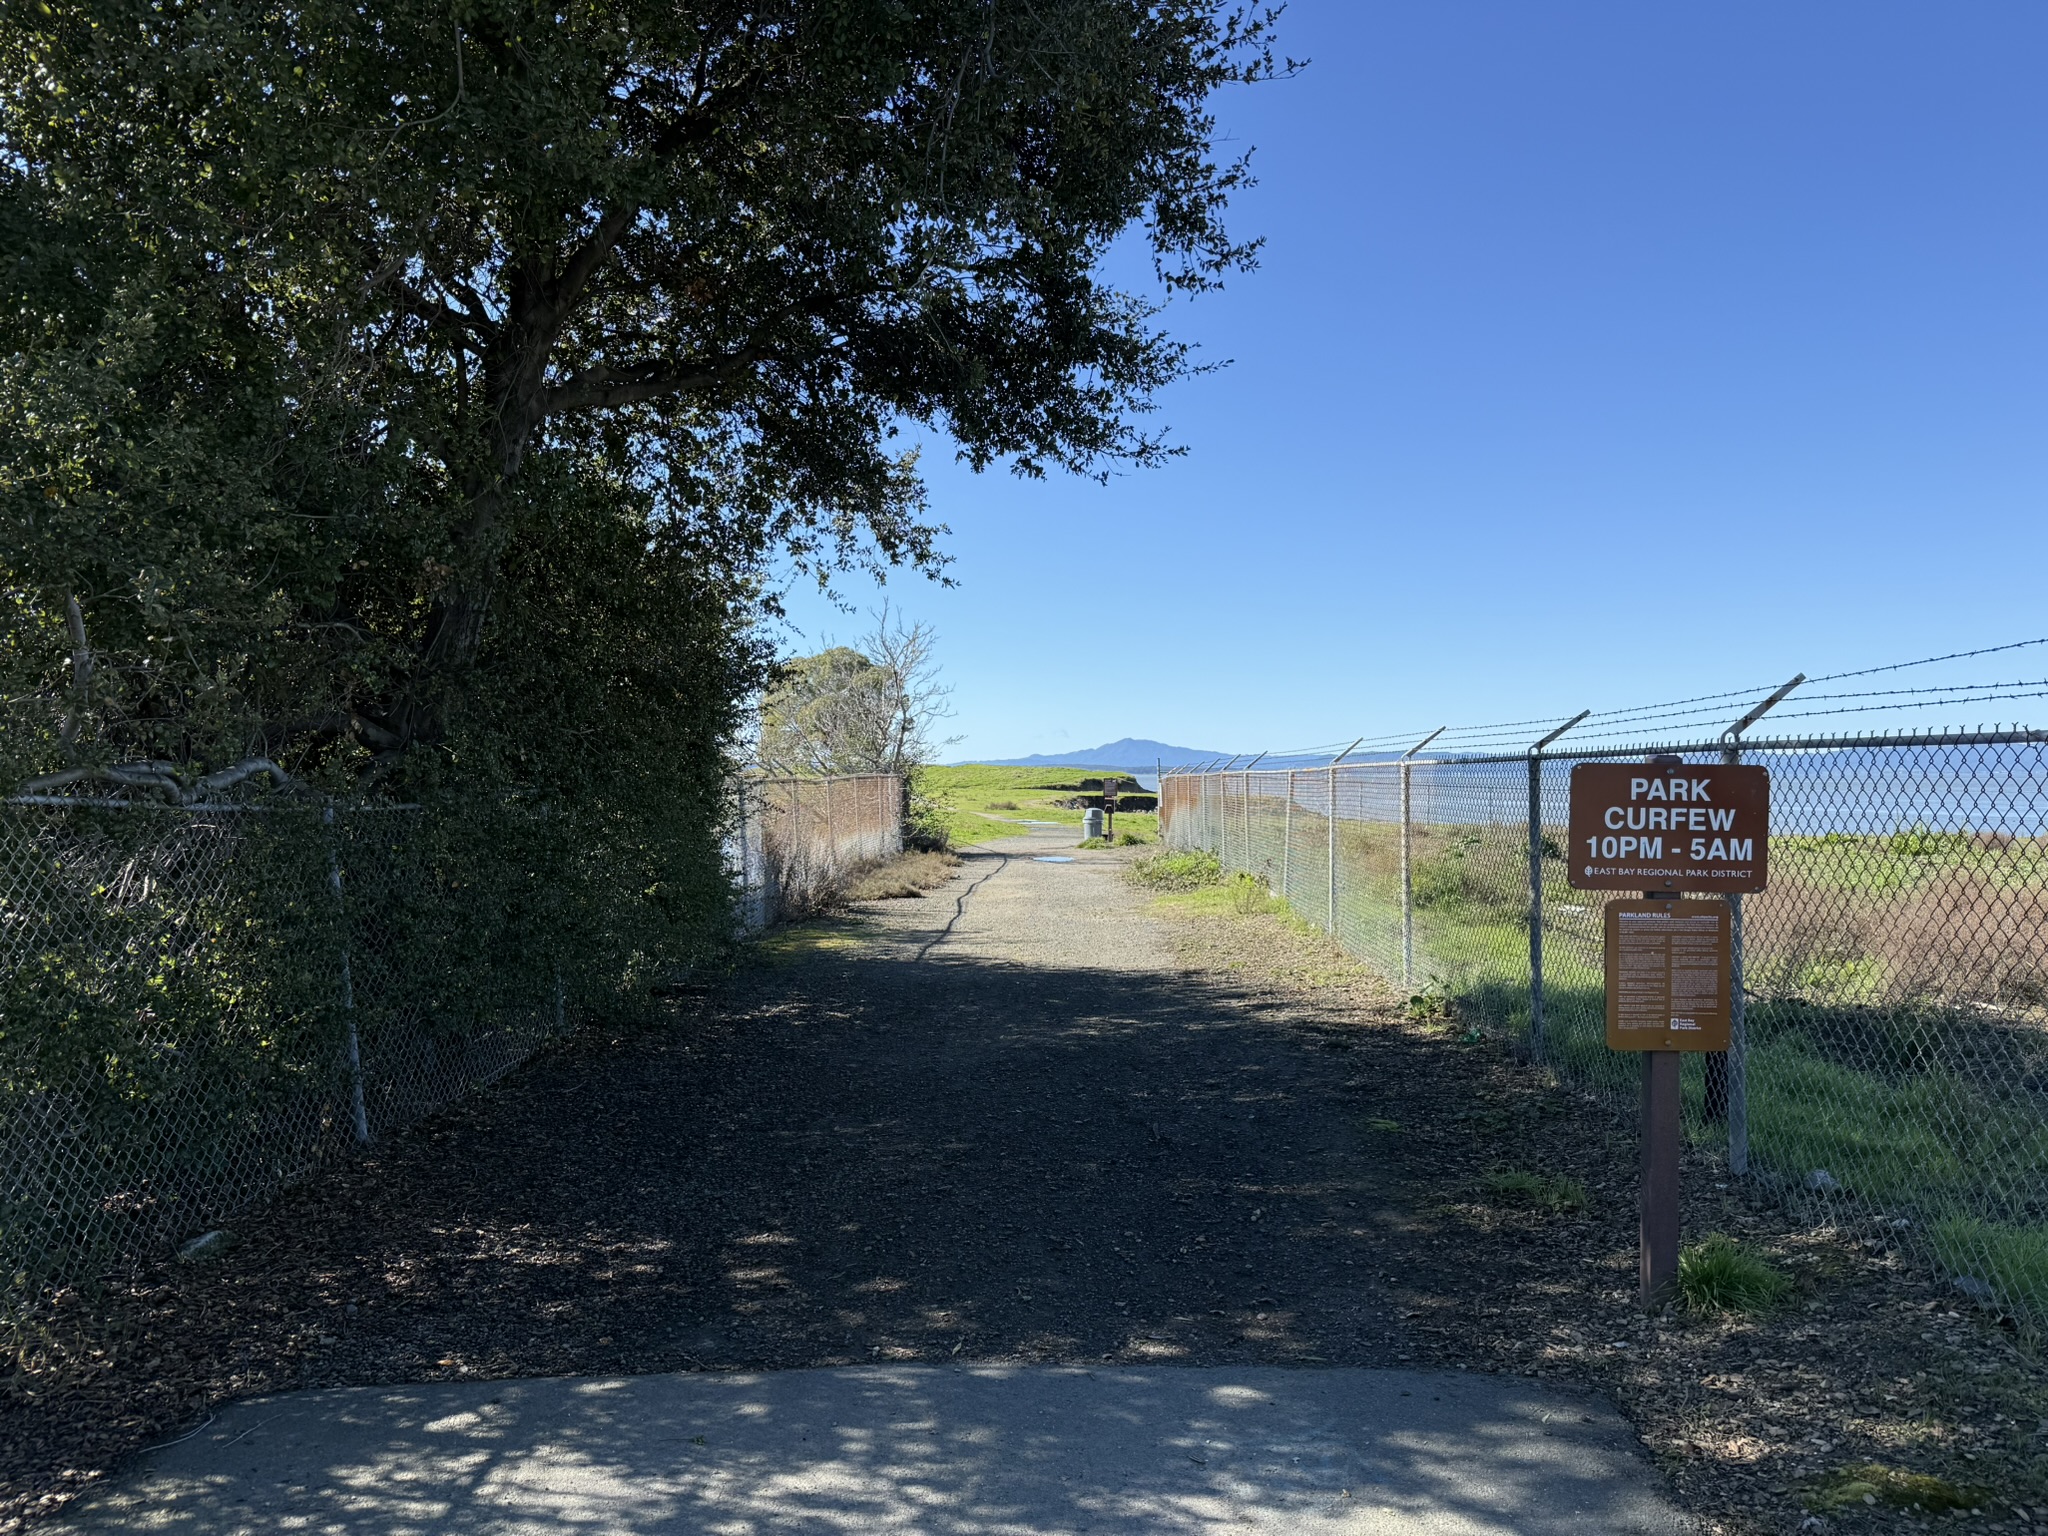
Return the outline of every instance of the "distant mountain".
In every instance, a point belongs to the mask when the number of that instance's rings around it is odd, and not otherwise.
[[[1067,766],[1109,768],[1128,770],[1151,770],[1157,762],[1169,766],[1185,766],[1205,762],[1225,754],[1179,747],[1152,740],[1125,738],[1097,748],[1068,753],[989,760],[991,766]]]

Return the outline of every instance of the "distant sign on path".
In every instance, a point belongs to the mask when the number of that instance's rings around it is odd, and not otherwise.
[[[1579,889],[1685,890],[1724,893],[1760,892],[1767,884],[1770,786],[1767,769],[1750,764],[1656,765],[1637,763],[1578,763],[1571,772],[1568,857],[1569,883]]]

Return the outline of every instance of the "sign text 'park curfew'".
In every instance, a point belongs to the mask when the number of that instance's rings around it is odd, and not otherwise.
[[[1569,884],[1580,889],[1654,889],[1725,893],[1760,892],[1768,882],[1769,776],[1764,767],[1738,764],[1656,765],[1639,763],[1577,763],[1571,773],[1568,860]]]

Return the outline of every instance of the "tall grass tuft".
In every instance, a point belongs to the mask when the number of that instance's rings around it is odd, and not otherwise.
[[[1778,1304],[1791,1292],[1792,1280],[1759,1256],[1723,1234],[1713,1234],[1681,1252],[1678,1279],[1679,1292],[1688,1310],[1701,1313],[1730,1311],[1759,1312]]]

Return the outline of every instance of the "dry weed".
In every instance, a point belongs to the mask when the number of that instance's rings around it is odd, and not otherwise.
[[[854,902],[920,897],[948,880],[961,861],[951,852],[911,851],[857,874],[845,886],[845,899]]]

